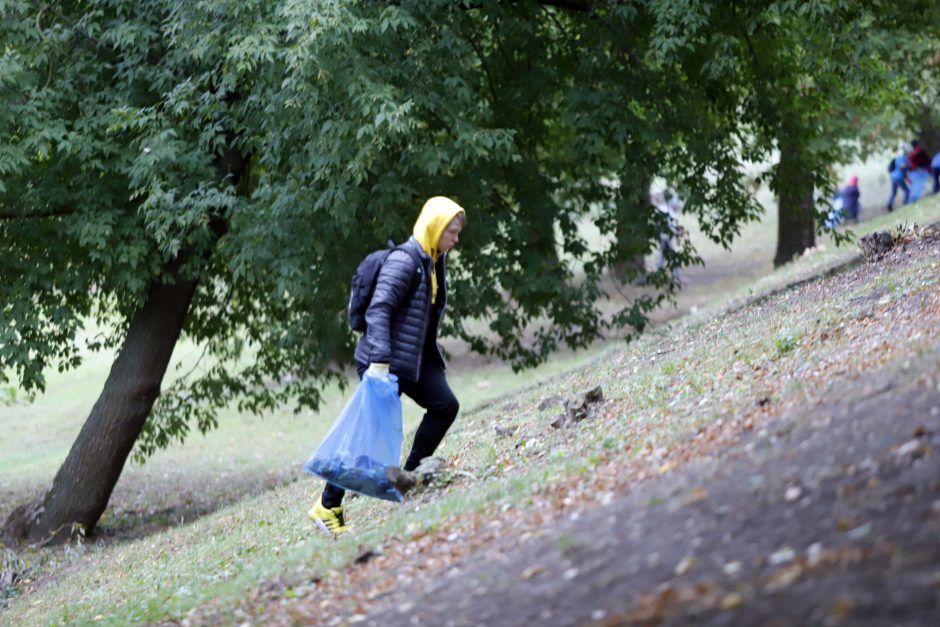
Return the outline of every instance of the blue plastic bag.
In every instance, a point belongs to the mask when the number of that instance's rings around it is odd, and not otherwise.
[[[841,195],[837,195],[832,202],[825,221],[826,228],[833,229],[841,223],[843,219],[843,210],[844,200]]]
[[[377,498],[402,502],[403,494],[389,482],[385,474],[386,466],[399,466],[402,437],[402,407],[398,392],[397,376],[390,374],[387,380],[366,374],[326,436],[304,467],[306,471],[316,475],[341,488]]]

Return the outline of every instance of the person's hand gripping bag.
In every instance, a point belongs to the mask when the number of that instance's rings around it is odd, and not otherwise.
[[[341,488],[369,496],[399,502],[403,501],[403,494],[392,485],[386,475],[386,467],[399,465],[402,437],[402,409],[396,376],[379,377],[366,373],[354,393],[322,442],[303,469]]]

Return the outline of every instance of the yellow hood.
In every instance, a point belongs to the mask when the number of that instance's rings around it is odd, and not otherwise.
[[[450,199],[442,196],[437,196],[430,199],[425,203],[413,229],[413,234],[424,250],[436,262],[439,255],[437,248],[440,238],[450,221],[459,213],[465,213],[464,209]]]
[[[440,238],[450,221],[461,212],[465,214],[465,210],[451,199],[441,196],[437,196],[429,199],[424,205],[413,229],[413,235],[420,244],[425,252],[431,256],[435,264],[439,257],[438,245]],[[436,272],[431,272],[432,284],[432,302],[436,299],[437,287],[437,281]]]

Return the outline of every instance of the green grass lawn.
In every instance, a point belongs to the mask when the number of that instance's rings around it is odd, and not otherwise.
[[[725,334],[715,347],[691,347],[688,353],[660,359],[655,356],[663,337],[653,333],[626,347],[619,344],[581,353],[563,353],[536,370],[514,375],[507,366],[461,367],[457,359],[449,378],[465,410],[439,453],[478,480],[402,507],[358,497],[349,505],[358,527],[354,537],[332,542],[316,534],[304,514],[319,483],[303,475],[300,467],[341,408],[345,395],[331,390],[319,414],[272,413],[261,418],[229,412],[219,418],[220,428],[158,453],[145,465],[126,468],[103,524],[120,527],[127,512],[145,512],[139,517],[160,531],[146,536],[22,553],[19,558],[36,564],[0,618],[12,624],[124,624],[184,615],[190,608],[215,601],[224,605],[240,598],[247,589],[275,576],[284,576],[295,586],[312,572],[327,576],[350,560],[359,545],[371,545],[433,527],[496,503],[517,503],[533,490],[584,472],[614,454],[632,455],[667,443],[696,424],[704,424],[729,410],[723,406],[680,414],[668,399],[676,397],[680,371],[685,374],[683,393],[707,389],[739,348],[747,345],[746,358],[756,360],[791,354],[805,322],[765,319]],[[0,408],[0,427],[7,436],[0,440],[0,504],[5,510],[51,479],[97,397],[110,366],[110,355],[93,355],[79,371],[50,374],[47,393],[31,404],[16,403]],[[559,409],[558,403],[537,409],[544,397],[581,391],[600,381],[608,398],[623,403],[630,399],[632,425],[646,425],[635,433],[600,421],[576,432],[535,430],[532,426]],[[856,254],[854,244],[836,248],[830,245],[736,293],[731,302],[740,302],[846,261]],[[940,218],[936,197],[889,215],[877,217],[855,229],[858,234],[904,222],[926,223]],[[185,501],[201,501],[205,511],[221,508],[197,519],[177,519],[174,507]],[[182,343],[174,359],[186,364],[198,358],[198,348]],[[497,436],[492,425],[518,426],[519,437],[510,441]],[[416,425],[419,409],[406,400],[406,433]],[[703,324],[726,303],[675,326]],[[530,463],[513,464],[519,445]],[[507,402],[485,403],[517,391]]]

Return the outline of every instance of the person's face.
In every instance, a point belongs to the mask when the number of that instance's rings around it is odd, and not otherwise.
[[[443,253],[452,249],[459,242],[459,235],[464,225],[461,216],[456,216],[448,224],[441,236],[438,245],[438,250]]]

